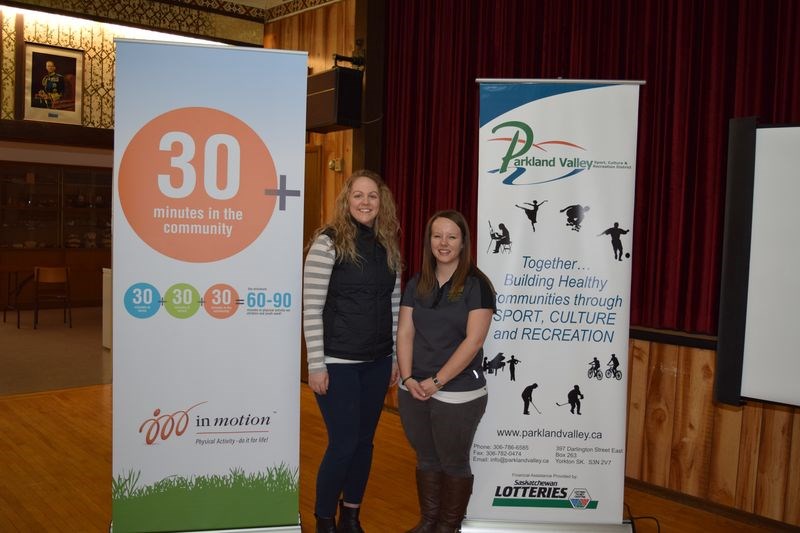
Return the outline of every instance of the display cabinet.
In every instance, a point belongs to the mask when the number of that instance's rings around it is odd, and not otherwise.
[[[0,248],[28,249],[51,248],[111,248],[111,169],[105,169],[11,162],[0,162]]]
[[[27,282],[35,266],[66,266],[70,268],[72,300],[74,306],[99,305],[102,297],[102,269],[111,267],[111,169],[34,163],[0,161],[0,274],[0,307],[7,308],[10,304],[28,309],[32,300],[32,284]]]

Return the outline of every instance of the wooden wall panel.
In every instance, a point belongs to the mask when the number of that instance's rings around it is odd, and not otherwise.
[[[674,416],[675,394],[678,369],[678,347],[674,346],[655,344],[651,346],[650,364],[648,376],[645,412],[644,443],[644,451],[642,471],[642,480],[663,487],[668,486]]]
[[[719,404],[714,404],[714,420],[710,459],[709,460],[709,484],[707,498],[713,502],[732,507],[735,506],[738,468],[738,461],[740,446],[740,437],[742,429],[742,408]]]
[[[740,453],[737,458],[738,464],[736,495],[736,503],[735,507],[753,513],[755,505],[755,492],[759,452],[759,445],[761,438],[762,414],[762,406],[758,404],[751,404],[743,407],[742,424],[742,430],[740,438]]]
[[[791,449],[789,461],[786,469],[788,482],[786,489],[786,494],[784,516],[784,521],[793,524],[800,525],[800,409],[795,409],[792,418],[792,424]]]
[[[630,340],[629,357],[628,386],[629,390],[626,455],[626,475],[641,480],[644,435],[646,396],[646,388],[649,364],[650,341]]]
[[[658,486],[800,527],[800,409],[753,401],[741,407],[716,404],[713,400],[713,379],[715,368],[715,355],[713,351],[630,340],[630,354],[626,476]]]
[[[677,385],[675,405],[669,478],[669,488],[694,496],[703,496],[707,493],[708,479],[708,458],[711,448],[713,420],[712,398],[713,382],[714,352],[707,350],[699,350],[682,347],[679,351]]]
[[[786,496],[787,476],[786,465],[789,464],[791,440],[792,412],[791,408],[784,406],[771,406],[763,411],[763,424],[759,446],[755,501],[754,510],[756,514],[777,520],[783,520],[784,504]]]

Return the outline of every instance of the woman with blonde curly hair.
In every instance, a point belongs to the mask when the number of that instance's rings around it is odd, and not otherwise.
[[[309,386],[314,392],[327,429],[328,445],[317,474],[315,514],[317,533],[363,533],[359,521],[359,512],[371,466],[374,436],[389,384],[397,379],[398,373],[394,345],[399,308],[401,260],[398,243],[399,226],[392,194],[379,175],[366,169],[355,172],[346,180],[336,201],[333,221],[316,231],[309,246],[304,269],[303,322],[308,358]],[[337,502],[339,506],[339,522],[335,521]]]

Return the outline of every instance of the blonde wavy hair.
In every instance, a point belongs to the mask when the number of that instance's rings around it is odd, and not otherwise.
[[[349,261],[357,264],[363,261],[356,249],[355,241],[357,233],[357,226],[350,213],[349,200],[354,181],[359,178],[364,177],[369,178],[377,185],[379,196],[379,210],[373,226],[377,241],[385,248],[387,255],[387,264],[392,271],[397,272],[402,271],[402,262],[398,239],[399,235],[399,224],[396,212],[396,206],[392,193],[379,174],[369,170],[362,169],[354,172],[345,181],[341,190],[334,203],[334,209],[333,220],[316,231],[311,240],[316,239],[319,234],[331,230],[334,235],[332,239],[337,260]]]

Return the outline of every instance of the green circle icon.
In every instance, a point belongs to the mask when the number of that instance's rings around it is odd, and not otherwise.
[[[164,296],[164,306],[168,313],[176,318],[183,319],[191,317],[199,310],[201,303],[200,294],[197,289],[190,285],[185,283],[180,283],[172,286],[167,290]]]

